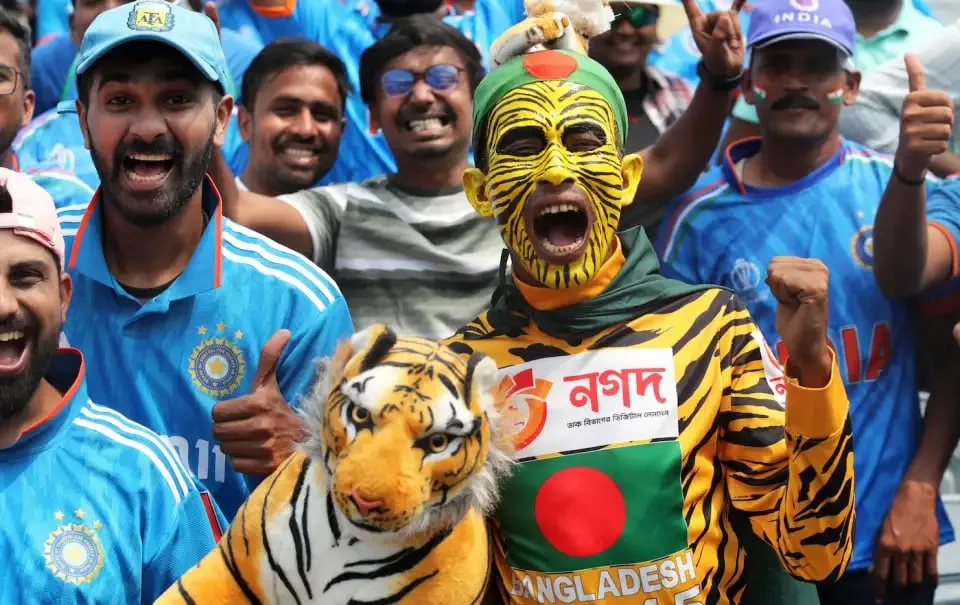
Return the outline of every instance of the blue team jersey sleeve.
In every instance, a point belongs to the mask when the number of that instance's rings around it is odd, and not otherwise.
[[[280,389],[286,400],[292,405],[298,408],[300,398],[313,384],[315,366],[318,359],[332,356],[339,342],[354,333],[353,323],[345,299],[340,295],[319,317],[311,313],[298,314],[293,320],[291,327],[292,337],[281,358],[277,376]]]
[[[932,189],[928,188],[927,217],[928,223],[942,232],[948,237],[953,254],[953,277],[957,276],[958,265],[957,260],[958,243],[960,243],[960,176],[943,181]]]
[[[227,523],[220,509],[199,482],[191,478],[193,486],[178,503],[161,499],[146,524],[147,534],[144,538],[144,565],[141,595],[143,605],[151,604],[181,576],[215,547]]]
[[[65,170],[57,169],[31,169],[26,172],[31,178],[35,182],[50,194],[58,211],[69,208],[78,209],[85,208],[93,196],[95,191],[85,183]]]

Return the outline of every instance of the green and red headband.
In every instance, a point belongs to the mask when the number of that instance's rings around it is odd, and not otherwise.
[[[493,107],[510,91],[527,84],[539,81],[566,81],[582,85],[597,92],[607,100],[613,111],[618,127],[621,148],[625,145],[628,121],[626,103],[619,87],[609,72],[602,65],[590,58],[570,50],[544,50],[517,56],[491,72],[482,80],[475,92],[473,120],[474,130],[474,140],[478,140],[480,128]]]

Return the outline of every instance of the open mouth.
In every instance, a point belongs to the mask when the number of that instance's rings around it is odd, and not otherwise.
[[[140,185],[155,185],[163,181],[170,173],[174,165],[174,157],[170,154],[154,154],[134,153],[126,156],[123,161],[124,172],[127,179],[132,183]]]
[[[591,216],[584,201],[576,200],[554,201],[537,204],[532,208],[532,231],[530,228],[531,222],[528,218],[527,226],[532,238],[537,254],[544,260],[551,264],[566,264],[578,258],[584,250],[591,222]]]
[[[452,121],[449,116],[444,115],[442,116],[432,116],[409,120],[403,123],[403,127],[408,131],[416,135],[430,135],[438,133],[451,124]]]
[[[0,331],[0,375],[13,375],[21,373],[25,365],[28,351],[28,346],[27,333],[23,330],[9,330],[5,331]]]
[[[279,149],[280,154],[288,163],[299,166],[312,166],[318,161],[322,151],[314,145],[307,145],[289,144]]]

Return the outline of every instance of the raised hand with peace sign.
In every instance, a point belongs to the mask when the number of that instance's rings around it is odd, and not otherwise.
[[[721,10],[704,14],[699,7],[696,0],[682,0],[685,11],[691,28],[694,41],[700,51],[707,71],[716,78],[732,79],[742,72],[744,61],[744,42],[740,26],[739,13],[747,0],[733,0],[730,10]]]
[[[948,142],[951,136],[954,119],[953,101],[946,92],[926,89],[926,79],[923,67],[915,55],[907,53],[904,59],[908,76],[910,90],[904,101],[901,114],[900,136],[896,156],[896,175],[908,184],[922,184],[932,157],[948,150]]]

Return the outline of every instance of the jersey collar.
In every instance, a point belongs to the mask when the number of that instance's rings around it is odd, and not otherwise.
[[[210,219],[208,224],[191,258],[182,274],[153,302],[167,306],[173,301],[193,296],[220,286],[222,262],[221,253],[223,219],[221,195],[208,174],[203,182],[202,204]],[[102,213],[99,201],[101,192],[98,187],[82,218],[75,236],[68,261],[68,269],[90,278],[113,290],[120,296],[132,298],[116,281],[109,270],[103,252]]]
[[[722,173],[725,181],[742,195],[758,198],[775,197],[793,194],[818,183],[827,177],[838,167],[845,162],[847,143],[843,140],[837,153],[815,170],[806,176],[790,184],[780,187],[757,187],[744,183],[740,177],[737,165],[740,161],[756,154],[760,151],[762,144],[761,137],[750,137],[733,143],[726,150],[722,167]]]
[[[16,458],[44,448],[60,433],[62,428],[73,418],[79,408],[88,398],[85,377],[85,362],[82,354],[79,350],[71,348],[61,348],[54,356],[44,379],[63,394],[60,403],[44,417],[33,425],[24,430],[19,440],[5,448],[0,448],[0,457]]]

